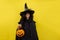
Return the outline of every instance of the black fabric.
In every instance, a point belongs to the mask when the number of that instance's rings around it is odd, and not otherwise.
[[[20,25],[21,23],[23,28],[25,31],[25,35],[24,36],[20,38],[16,36],[16,40],[38,40],[38,35],[37,34],[35,22],[33,21],[25,20],[27,21],[23,21],[19,22]]]
[[[32,10],[28,9],[22,12],[20,12],[21,17],[22,16],[26,14],[26,13],[33,14],[34,14],[34,11]]]

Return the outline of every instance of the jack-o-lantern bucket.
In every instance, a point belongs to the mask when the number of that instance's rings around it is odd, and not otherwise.
[[[22,29],[20,29],[16,31],[16,35],[19,37],[23,37],[25,34],[24,30]]]

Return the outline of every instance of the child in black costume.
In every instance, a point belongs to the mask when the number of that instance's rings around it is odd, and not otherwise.
[[[25,5],[25,11],[24,11],[20,13],[21,17],[21,20],[18,22],[19,26],[23,28],[25,32],[25,35],[22,37],[20,37],[16,36],[16,40],[38,40],[38,35],[37,34],[36,27],[35,23],[36,23],[33,19],[33,15],[34,11],[30,9],[29,10],[26,4]]]

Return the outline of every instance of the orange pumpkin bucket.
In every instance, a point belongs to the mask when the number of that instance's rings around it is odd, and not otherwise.
[[[19,37],[23,37],[25,34],[24,30],[22,29],[20,29],[16,31],[16,35]]]

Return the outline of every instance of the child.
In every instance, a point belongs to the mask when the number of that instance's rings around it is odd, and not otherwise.
[[[20,13],[21,17],[21,19],[19,23],[18,23],[21,29],[21,27],[24,29],[25,33],[26,34],[22,37],[20,37],[16,36],[16,40],[38,40],[38,37],[36,29],[35,21],[33,19],[33,15],[34,11],[30,9],[29,10],[26,4],[25,5],[25,11],[24,11]]]

